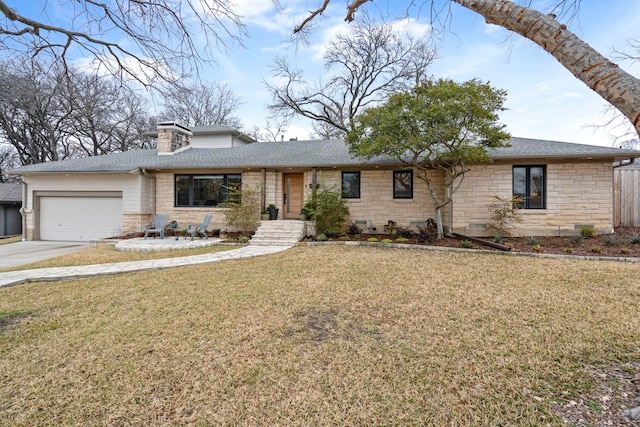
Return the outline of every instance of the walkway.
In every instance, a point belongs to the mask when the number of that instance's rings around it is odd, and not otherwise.
[[[268,246],[256,246],[250,245],[233,250],[208,254],[151,260],[80,266],[48,268],[0,273],[0,288],[27,282],[42,281],[56,281],[116,274],[128,272],[152,270],[209,263],[228,260],[239,259],[271,254],[286,250],[294,245]],[[162,239],[169,243],[169,239]]]

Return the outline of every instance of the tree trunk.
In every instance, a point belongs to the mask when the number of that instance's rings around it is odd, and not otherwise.
[[[553,56],[566,68],[589,87],[624,114],[630,120],[636,131],[640,136],[640,80],[621,69],[571,32],[562,24],[556,21],[552,15],[544,14],[536,10],[522,6],[506,0],[451,0],[481,15],[489,23],[501,26],[533,41]]]

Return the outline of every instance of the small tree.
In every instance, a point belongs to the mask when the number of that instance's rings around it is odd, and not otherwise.
[[[411,91],[392,95],[386,103],[378,107],[372,108],[357,116],[347,137],[347,142],[352,153],[366,160],[381,155],[392,156],[414,172],[416,176],[427,184],[434,206],[438,238],[444,237],[441,210],[451,202],[454,193],[461,184],[470,164],[490,161],[486,149],[503,146],[509,135],[498,121],[498,111],[502,110],[506,92],[493,88],[488,84],[475,80],[459,83],[449,80],[441,79],[424,83]],[[429,171],[438,171],[445,176],[445,195],[441,197]]]
[[[225,213],[225,221],[226,225],[234,227],[244,235],[248,235],[252,231],[256,229],[259,223],[260,215],[260,192],[254,189],[246,187],[242,188],[231,187],[227,187],[228,193],[228,200],[222,206],[227,209]]]
[[[519,207],[524,202],[524,198],[517,196],[513,196],[505,198],[495,195],[493,197],[494,201],[489,205],[489,209],[492,215],[487,227],[496,231],[496,236],[504,237],[510,234],[509,230],[513,225],[515,223],[522,223],[523,221]]]
[[[315,222],[316,234],[324,234],[328,236],[333,236],[338,234],[342,229],[349,215],[349,210],[340,192],[337,188],[331,188],[327,189],[322,189],[314,193],[305,204],[304,210],[310,215],[309,219]]]

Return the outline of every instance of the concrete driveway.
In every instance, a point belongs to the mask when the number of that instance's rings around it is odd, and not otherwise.
[[[83,242],[61,242],[39,241],[22,241],[19,242],[0,245],[0,269],[8,268],[26,264],[86,249],[90,247],[89,243]]]

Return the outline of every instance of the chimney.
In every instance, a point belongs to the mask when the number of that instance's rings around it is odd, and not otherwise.
[[[158,134],[157,141],[157,149],[159,155],[169,155],[183,148],[190,146],[192,134],[192,132],[187,128],[174,122],[159,122],[157,129]]]

